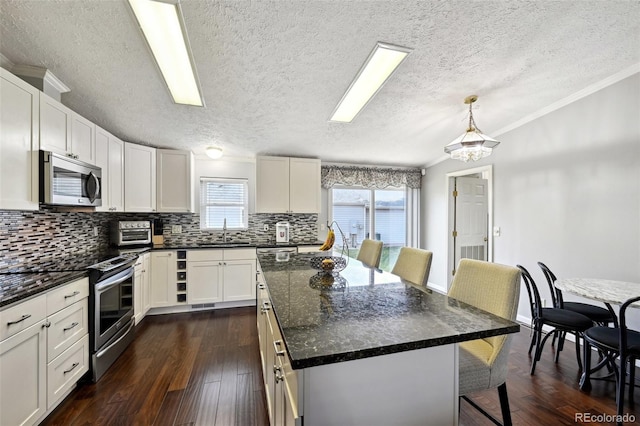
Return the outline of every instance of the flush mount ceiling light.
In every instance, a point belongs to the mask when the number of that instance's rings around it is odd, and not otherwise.
[[[342,98],[336,107],[329,121],[338,122],[351,122],[380,89],[413,49],[380,42],[378,42]]]
[[[211,146],[213,147],[207,147],[206,150],[206,154],[212,159],[218,159],[222,157],[223,153],[223,152],[222,148]]]
[[[447,145],[443,150],[450,155],[451,159],[461,160],[465,162],[472,161],[476,161],[484,157],[491,155],[493,148],[497,146],[500,142],[482,133],[477,127],[473,118],[472,111],[472,104],[477,101],[478,96],[472,95],[465,98],[464,103],[469,105],[469,121],[467,131],[461,136]]]
[[[164,0],[128,0],[153,56],[175,103],[196,106],[204,106],[197,75],[183,19],[179,0],[168,1]]]

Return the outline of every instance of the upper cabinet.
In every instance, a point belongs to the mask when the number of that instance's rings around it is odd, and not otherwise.
[[[157,149],[157,212],[170,212],[185,213],[194,211],[193,183],[194,159],[193,154],[189,151],[185,151],[164,149]]]
[[[151,147],[125,142],[125,161],[125,211],[130,212],[156,212],[156,149]]]
[[[4,69],[0,67],[0,209],[33,210],[38,210],[38,161],[39,139],[39,91],[29,84]]]
[[[320,213],[320,160],[316,159],[262,156],[257,158],[256,177],[256,213]]]
[[[100,127],[96,126],[96,165],[100,167],[102,171],[102,206],[96,208],[96,211],[124,211],[124,142],[114,136]]]
[[[91,122],[44,93],[40,92],[40,149],[51,151],[87,162],[95,165],[96,158],[95,135],[95,125]]]

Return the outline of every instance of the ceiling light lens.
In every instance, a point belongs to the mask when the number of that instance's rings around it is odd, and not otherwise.
[[[360,111],[381,88],[395,70],[412,50],[404,47],[390,45],[382,43],[378,43],[372,52],[334,111],[329,121],[342,122],[351,122]]]
[[[185,35],[184,26],[178,4],[169,3],[151,0],[128,0],[131,6],[175,103],[198,106],[203,106],[203,103],[197,81],[197,76],[194,68],[190,50]]]
[[[221,158],[223,154],[223,150],[221,148],[217,147],[208,147],[206,150],[206,154],[212,159],[217,159]]]

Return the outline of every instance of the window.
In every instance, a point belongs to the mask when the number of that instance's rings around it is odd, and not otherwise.
[[[332,219],[336,221],[345,234],[349,250],[349,257],[356,257],[363,239],[371,239],[380,240],[384,242],[380,265],[383,270],[390,271],[394,265],[401,247],[407,245],[408,235],[407,217],[408,219],[407,192],[404,188],[367,189],[342,187],[334,186],[332,190]],[[339,246],[343,243],[338,239],[335,244]],[[374,209],[370,208],[373,203]]]
[[[201,177],[200,182],[200,229],[207,230],[218,230],[223,229],[225,218],[227,229],[248,229],[248,183],[246,179],[235,179],[211,178]]]

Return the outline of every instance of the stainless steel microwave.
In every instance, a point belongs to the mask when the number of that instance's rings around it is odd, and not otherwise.
[[[71,206],[101,206],[101,182],[102,176],[100,168],[81,161],[48,151],[40,151],[40,202],[45,204]]]

